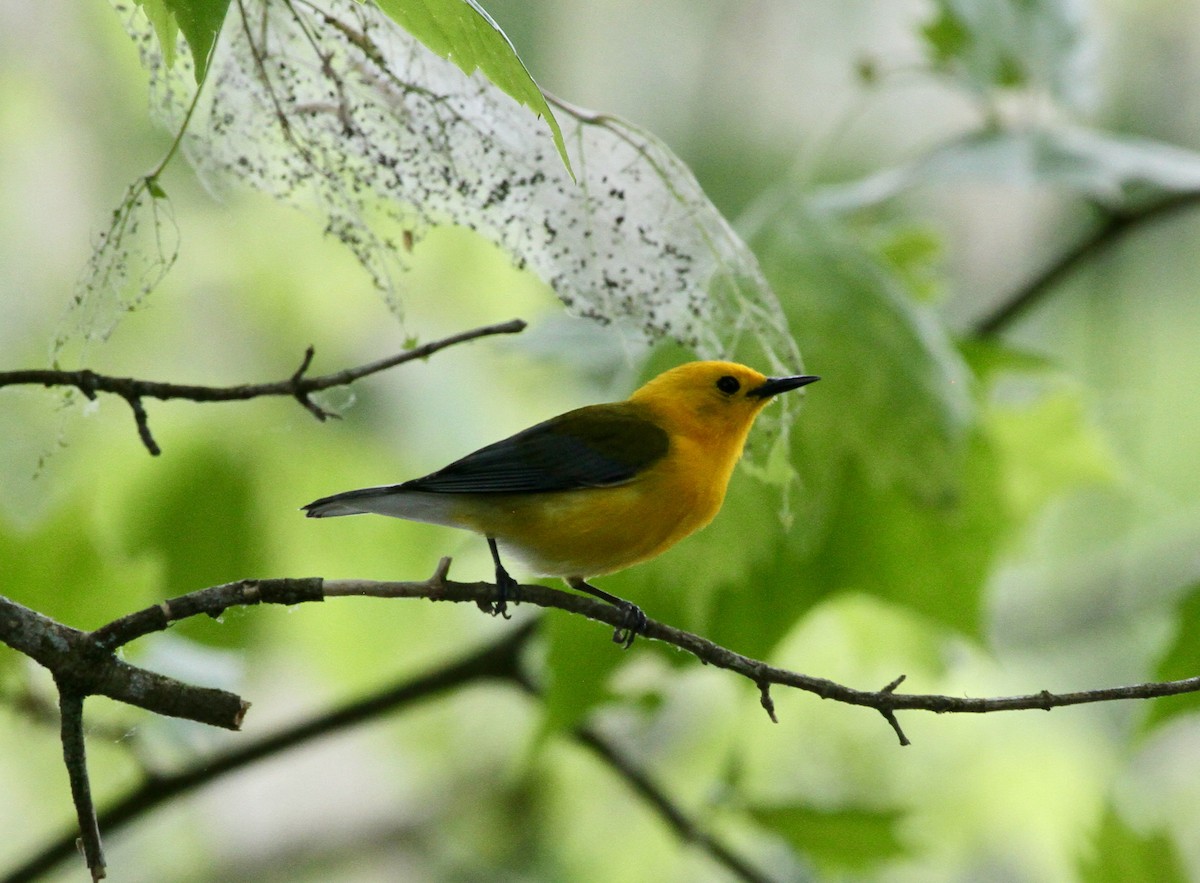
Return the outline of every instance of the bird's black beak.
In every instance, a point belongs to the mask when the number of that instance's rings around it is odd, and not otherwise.
[[[746,396],[767,399],[780,393],[801,387],[819,380],[820,376],[806,375],[796,375],[783,377],[769,378],[762,384],[746,392]]]

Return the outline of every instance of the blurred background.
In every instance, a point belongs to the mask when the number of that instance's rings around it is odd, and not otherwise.
[[[661,619],[773,663],[872,690],[905,673],[905,690],[975,696],[1086,689],[1200,674],[1200,297],[1200,222],[1188,206],[1200,182],[1200,4],[1192,2],[1033,2],[485,0],[539,84],[564,100],[631,119],[673,148],[755,251],[781,300],[808,371],[820,374],[793,426],[790,493],[741,469],[719,520],[660,559],[601,583]],[[981,716],[902,714],[912,746],[902,749],[877,714],[776,689],[779,725],[767,721],[752,685],[644,641],[622,655],[602,626],[547,612],[525,662],[544,686],[541,700],[508,686],[477,684],[275,756],[169,803],[105,836],[113,880],[736,880],[707,850],[686,843],[574,730],[583,724],[612,741],[702,826],[773,880],[1200,880],[1200,718],[1189,698]],[[677,349],[642,352],[595,323],[567,316],[547,285],[468,232],[436,229],[412,253],[399,321],[355,261],[312,217],[245,190],[209,195],[178,160],[165,175],[181,252],[164,283],[86,357],[92,370],[166,381],[231,384],[287,378],[313,343],[316,373],[342,369],[454,332],[518,316],[531,323],[523,335],[474,342],[370,378],[324,400],[345,418],[322,424],[287,399],[223,405],[146,402],[162,457],[148,456],[120,399],[68,406],[44,389],[0,388],[0,593],[77,628],[91,628],[164,598],[243,577],[423,579],[446,554],[458,579],[490,579],[486,546],[469,535],[382,518],[306,522],[297,507],[328,492],[407,479],[563,409],[626,395],[642,377],[687,357]],[[138,55],[107,3],[0,4],[0,371],[43,366],[93,244],[129,183],[159,162],[171,136],[150,125]],[[190,621],[127,649],[139,664],[252,700],[244,734],[230,734],[89,699],[91,780],[101,809],[151,775],[184,769],[288,723],[446,663],[515,629],[463,605],[345,599],[284,610],[231,610],[219,621]],[[7,648],[0,653],[0,874],[70,830],[73,819],[48,677]],[[52,879],[80,879],[83,865],[67,862]],[[998,313],[1027,291],[1028,309]]]

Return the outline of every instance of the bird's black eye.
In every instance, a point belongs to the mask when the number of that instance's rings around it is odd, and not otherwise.
[[[718,379],[716,383],[717,388],[723,393],[729,395],[733,395],[739,390],[741,385],[735,377],[729,375],[725,375]]]

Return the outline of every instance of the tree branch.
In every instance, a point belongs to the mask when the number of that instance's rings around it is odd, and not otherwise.
[[[275,382],[218,387],[203,385],[178,384],[99,374],[87,369],[77,370],[37,369],[0,372],[0,387],[22,385],[76,388],[92,401],[99,392],[118,395],[130,405],[139,435],[145,447],[154,456],[161,452],[150,431],[143,400],[149,398],[162,400],[183,399],[195,402],[219,402],[240,401],[269,396],[285,396],[293,398],[320,420],[338,416],[312,401],[312,393],[349,384],[364,377],[407,362],[426,358],[441,349],[486,336],[519,333],[527,326],[522,320],[515,319],[507,322],[484,326],[430,342],[398,354],[353,368],[315,377],[305,377],[315,351],[309,346],[298,369],[287,379]]]
[[[195,791],[226,775],[265,758],[351,727],[384,714],[443,694],[453,689],[484,680],[511,680],[519,665],[520,655],[535,631],[536,622],[529,622],[513,630],[499,641],[417,677],[408,679],[324,713],[299,722],[268,736],[256,739],[220,755],[203,758],[173,774],[149,777],[98,816],[99,827],[110,834],[170,800]],[[3,883],[15,883],[35,880],[75,853],[76,831],[71,829],[3,878]]]
[[[0,597],[0,640],[40,662],[80,694],[100,693],[156,712],[236,729],[248,705],[231,694],[187,685],[117,660],[111,652],[134,639],[166,628],[175,621],[200,614],[218,616],[229,607],[265,603],[292,604],[338,597],[425,598],[435,601],[470,602],[488,610],[498,598],[496,585],[486,582],[465,583],[448,580],[449,559],[442,559],[436,572],[426,580],[407,582],[309,578],[248,580],[207,588],[137,611],[89,633],[79,632]],[[928,711],[938,713],[977,713],[1054,708],[1087,703],[1152,698],[1200,691],[1200,677],[1066,693],[1041,692],[1007,697],[981,698],[896,692],[900,678],[878,691],[859,690],[830,680],[783,669],[729,650],[700,636],[650,619],[640,634],[686,650],[705,663],[740,674],[760,688],[765,710],[773,710],[768,688],[775,685],[791,687],[843,703],[875,709],[886,716],[899,711]],[[509,601],[568,611],[616,627],[625,626],[623,611],[598,599],[540,585],[517,585]],[[236,714],[222,716],[203,711],[213,705],[209,692],[237,700]],[[164,692],[176,694],[169,700],[159,694]]]
[[[230,773],[267,758],[472,683],[489,680],[511,683],[533,697],[539,693],[520,665],[520,657],[536,632],[537,620],[523,623],[497,642],[422,675],[392,685],[217,756],[202,758],[176,773],[150,777],[96,817],[92,816],[97,845],[99,828],[111,834],[173,799],[191,793]],[[571,734],[631,786],[681,840],[699,846],[740,879],[754,883],[768,880],[743,859],[706,831],[611,742],[589,727],[580,726]],[[69,830],[4,878],[5,883],[35,880],[75,854],[77,831]],[[133,623],[130,616],[117,623]]]
[[[1171,195],[1139,209],[1107,213],[1089,235],[1061,255],[1040,273],[1006,298],[989,313],[975,322],[971,333],[976,337],[990,337],[999,334],[1048,294],[1051,290],[1094,255],[1113,245],[1129,233],[1147,223],[1167,217],[1200,204],[1200,191],[1183,191]]]
[[[599,734],[595,729],[580,725],[575,731],[575,737],[624,779],[642,799],[660,815],[680,840],[700,847],[739,879],[751,883],[771,883],[771,879],[755,868],[698,824],[640,768],[611,742]]]
[[[740,674],[766,692],[772,685],[791,687],[842,703],[875,709],[885,715],[901,711],[928,711],[938,713],[981,713],[1052,708],[1107,701],[1153,698],[1200,691],[1200,677],[1066,693],[1041,692],[1007,697],[982,698],[897,692],[901,678],[878,690],[860,690],[829,680],[783,669],[729,650],[701,636],[649,619],[641,635],[684,649],[705,663]],[[473,604],[488,609],[497,599],[497,586],[488,582],[465,583],[448,580],[449,559],[442,559],[434,575],[422,581],[323,580],[319,578],[247,580],[200,590],[130,614],[84,636],[95,654],[106,654],[136,638],[167,628],[174,621],[201,614],[218,617],[228,607],[264,603],[290,604],[339,597],[415,598]],[[568,611],[616,627],[625,625],[623,611],[596,598],[539,585],[521,584],[509,601]],[[4,623],[5,605],[20,607],[0,598],[0,639],[21,651],[32,642],[12,640]],[[82,634],[30,611],[24,611],[49,627],[64,631],[72,641]],[[110,689],[106,694],[127,701],[120,690]],[[31,653],[27,654],[53,668],[57,656],[47,662]],[[772,709],[769,695],[764,695],[764,708]],[[172,689],[199,689],[182,684]],[[178,716],[196,718],[186,712]],[[133,702],[147,708],[146,702]]]
[[[95,809],[86,766],[86,750],[83,729],[83,696],[60,685],[61,743],[78,822],[79,838],[85,860],[95,882],[106,877],[106,866]]]
[[[930,694],[907,694],[895,692],[903,678],[899,678],[878,691],[859,690],[830,680],[783,669],[729,650],[700,636],[649,619],[640,634],[649,639],[663,641],[691,653],[704,663],[745,676],[764,693],[763,704],[769,713],[774,708],[767,691],[771,685],[787,686],[814,694],[822,698],[878,710],[895,729],[902,745],[909,744],[893,719],[897,711],[927,711],[937,713],[983,713],[1024,710],[1046,710],[1073,705],[1131,699],[1147,699],[1200,691],[1200,676],[1174,681],[1142,684],[1064,693],[1041,692],[1007,697],[979,698]],[[424,597],[436,601],[470,602],[484,607],[497,599],[496,587],[490,583],[462,583],[446,580],[443,566],[432,578],[419,582],[382,582],[351,580],[324,580],[324,597],[359,595],[378,597]],[[562,609],[616,627],[625,625],[622,610],[592,598],[542,586],[522,584],[508,600],[542,607]]]
[[[249,705],[233,694],[185,684],[120,661],[112,653],[125,644],[188,617],[203,614],[216,617],[229,607],[266,603],[293,604],[336,597],[425,598],[435,601],[470,602],[488,611],[498,599],[498,587],[488,582],[464,583],[447,580],[450,560],[444,557],[431,577],[416,582],[304,579],[247,580],[199,590],[132,613],[89,633],[72,629],[0,596],[0,640],[51,669],[59,689],[63,708],[64,751],[85,836],[90,824],[90,799],[83,754],[67,746],[71,740],[80,741],[74,722],[87,695],[98,693],[160,713],[236,729]],[[705,663],[740,674],[759,687],[763,708],[774,718],[770,686],[788,686],[843,703],[876,709],[894,730],[902,746],[908,744],[895,712],[923,710],[938,713],[981,713],[1033,709],[1200,692],[1200,678],[1056,694],[1046,691],[1018,696],[982,698],[896,693],[903,676],[877,691],[860,690],[751,659],[694,634],[648,619],[640,634],[686,650]],[[105,825],[133,814],[149,799],[156,802],[258,758],[367,718],[381,709],[448,689],[468,677],[505,677],[527,689],[532,689],[516,665],[515,652],[528,636],[528,623],[513,634],[510,644],[496,645],[514,655],[502,666],[503,656],[479,657],[433,675],[426,681],[397,688],[395,693],[356,703],[205,764],[212,773],[196,771],[172,778],[166,786],[149,782],[100,819]],[[507,591],[510,602],[564,610],[616,627],[626,626],[624,611],[597,599],[539,585],[520,585]],[[760,879],[749,865],[739,868],[737,856],[725,857],[699,828],[682,824],[668,798],[646,794],[653,787],[648,778],[613,762],[613,766],[659,811],[679,835],[704,847],[744,880]],[[603,757],[615,749],[597,743],[595,735],[581,730],[576,736]],[[93,871],[103,866],[98,837],[88,858]]]
[[[238,729],[249,705],[236,695],[222,690],[198,687],[137,667],[95,647],[89,633],[63,625],[0,595],[0,641],[38,662],[52,673],[58,686],[80,696],[101,695],[163,715],[183,718],[228,729]]]

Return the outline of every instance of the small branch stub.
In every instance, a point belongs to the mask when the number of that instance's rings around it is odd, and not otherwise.
[[[304,377],[313,360],[315,353],[315,347],[310,344],[306,349],[304,356],[300,365],[291,377],[292,393],[297,402],[316,417],[319,421],[323,422],[331,418],[340,419],[340,415],[326,409],[314,402],[303,385]]]
[[[760,693],[760,703],[772,722],[777,724],[779,722],[775,712],[775,706],[772,698],[770,694],[770,684],[765,681],[759,681],[758,686]]]
[[[911,743],[901,727],[892,708],[888,707],[880,707],[879,711],[898,737],[901,747],[908,747]],[[881,690],[881,695],[892,695],[906,678],[905,674],[901,674]]]

